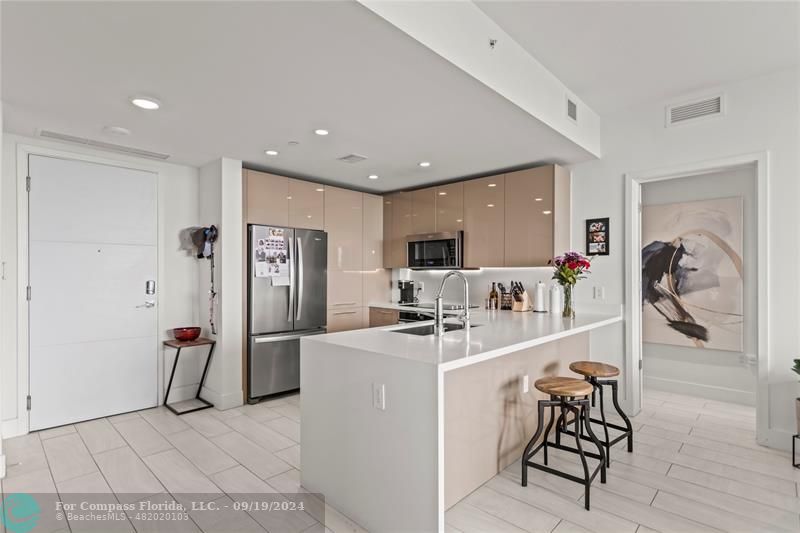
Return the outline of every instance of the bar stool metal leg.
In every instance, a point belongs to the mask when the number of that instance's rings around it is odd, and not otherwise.
[[[555,404],[550,406],[550,418],[548,422],[547,426],[544,432],[543,443],[543,456],[544,464],[548,466],[548,441],[550,432],[554,424],[555,420]],[[553,396],[551,396],[551,401],[555,401]]]
[[[543,430],[543,423],[544,411],[545,405],[541,400],[538,404],[538,418],[536,431],[524,450],[521,463],[522,463],[521,468],[522,468],[521,475],[521,484],[523,487],[527,486],[527,464],[533,447],[541,434]]]
[[[610,467],[610,442],[607,421],[604,412],[604,395],[602,386],[597,385],[596,379],[592,378],[592,383],[595,389],[599,389],[600,411],[601,419],[604,432],[604,443],[606,447],[606,465]]]
[[[633,452],[633,434],[632,425],[629,419],[619,405],[618,400],[618,384],[616,380],[611,381],[612,393],[612,399],[615,409],[624,422],[627,429],[627,452]]]

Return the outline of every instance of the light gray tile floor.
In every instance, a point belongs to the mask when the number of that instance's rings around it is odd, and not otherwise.
[[[613,449],[607,484],[592,485],[592,511],[584,511],[582,487],[552,475],[530,470],[528,487],[519,486],[519,463],[515,463],[450,509],[446,514],[447,531],[457,533],[516,531],[543,532],[648,533],[652,531],[800,531],[800,470],[792,469],[789,454],[759,446],[755,441],[755,410],[749,407],[655,391],[646,391],[643,411],[634,419],[635,453],[627,453],[622,443]],[[8,466],[2,492],[107,492],[122,503],[131,496],[181,500],[186,492],[201,492],[218,503],[230,502],[243,492],[293,494],[304,491],[300,484],[299,465],[301,407],[299,394],[223,412],[208,410],[179,417],[162,407],[39,432],[3,442]],[[263,528],[271,533],[321,531],[322,503],[291,519],[262,513],[221,515],[202,511],[192,512],[183,530],[208,532]],[[364,530],[328,505],[324,506],[325,530],[340,533]],[[577,457],[553,450],[550,464],[567,469],[578,469]],[[153,525],[132,518],[120,530],[155,531]]]

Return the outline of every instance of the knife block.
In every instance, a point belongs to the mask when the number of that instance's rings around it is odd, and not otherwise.
[[[526,289],[522,294],[522,301],[514,301],[512,307],[512,311],[519,312],[523,312],[530,311],[532,307],[530,297]]]

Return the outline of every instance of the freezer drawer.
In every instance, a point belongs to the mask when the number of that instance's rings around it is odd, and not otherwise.
[[[304,336],[326,333],[323,329],[307,332],[282,334],[250,337],[248,349],[248,371],[249,399],[256,399],[260,397],[298,389],[300,385],[300,339]]]

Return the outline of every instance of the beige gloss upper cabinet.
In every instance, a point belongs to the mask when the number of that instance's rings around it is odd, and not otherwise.
[[[324,229],[324,185],[288,178],[288,225],[291,227],[320,230]]]
[[[383,197],[364,193],[362,196],[363,204],[363,271],[372,271],[383,268],[384,261],[383,240],[384,236],[383,229],[384,220]]]
[[[327,186],[324,193],[325,201],[325,229],[328,233],[328,268],[345,271],[361,271],[363,267],[363,216],[362,193],[354,191]]]
[[[412,221],[412,204],[411,193],[399,192],[385,196],[385,206],[389,208],[384,212],[385,216],[389,215],[391,219],[390,224],[391,230],[389,252],[388,256],[384,258],[384,264],[386,268],[403,268],[407,266],[407,259],[406,236],[413,234]],[[384,221],[386,224],[387,220],[385,217]]]
[[[383,207],[383,268],[392,268],[392,257],[393,253],[392,240],[392,236],[393,202],[390,194],[382,197]]]
[[[463,218],[464,200],[464,181],[441,186],[435,188],[436,196],[435,195],[436,206],[435,228],[436,232],[450,232],[459,231],[464,228]]]
[[[243,171],[245,183],[245,194],[246,222],[252,224],[283,226],[289,226],[289,207],[287,199],[289,195],[289,178],[246,169]]]
[[[501,267],[505,265],[504,257],[505,251],[505,175],[498,175],[464,182],[464,259],[466,267]]]
[[[564,251],[569,244],[569,174],[562,168],[550,165],[505,174],[505,267],[530,266],[546,266],[555,255]],[[555,228],[557,218],[559,227]]]
[[[436,188],[426,188],[417,190],[410,192],[412,203],[412,234],[430,233],[436,231]]]

